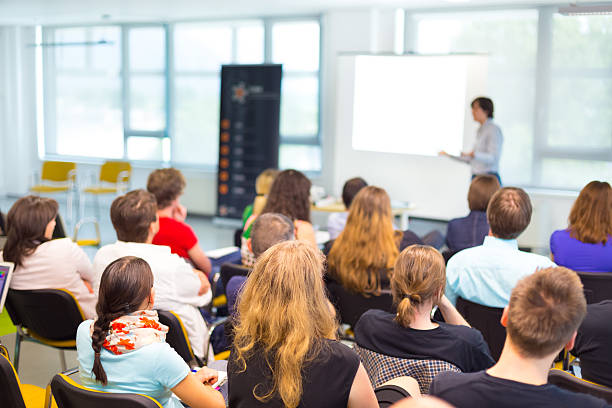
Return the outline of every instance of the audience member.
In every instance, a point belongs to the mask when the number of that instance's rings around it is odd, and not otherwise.
[[[99,285],[103,271],[112,261],[125,256],[136,256],[145,260],[151,267],[154,276],[157,304],[157,308],[163,310],[171,310],[178,314],[182,320],[195,355],[201,358],[205,356],[204,344],[207,336],[206,324],[198,308],[207,304],[212,300],[209,281],[204,273],[194,269],[183,258],[171,253],[169,246],[152,245],[153,238],[159,229],[156,201],[154,195],[144,190],[135,190],[117,198],[113,201],[110,212],[112,224],[116,231],[118,239],[116,243],[107,245],[98,250],[94,260],[96,290]]]
[[[413,245],[403,250],[397,260],[391,279],[391,286],[394,302],[397,306],[397,314],[372,309],[362,315],[355,328],[355,339],[358,345],[374,352],[404,359],[432,359],[446,361],[454,365],[464,372],[474,372],[488,368],[494,364],[487,345],[479,331],[472,329],[466,321],[444,295],[445,279],[445,270],[444,259],[436,249],[427,246]],[[439,308],[446,323],[431,321],[431,311],[436,304]]]
[[[229,405],[234,408],[249,407],[367,407],[379,407],[367,375],[356,354],[348,347],[335,340],[337,325],[333,314],[329,309],[322,278],[324,258],[314,246],[298,241],[278,243],[260,256],[247,280],[238,305],[238,323],[235,330],[235,339],[228,363],[229,391]]]
[[[327,229],[330,235],[330,240],[336,239],[345,227],[348,215],[348,211],[353,199],[360,190],[368,185],[366,181],[360,177],[356,177],[345,182],[342,192],[342,200],[347,211],[336,213],[331,213],[328,219]]]
[[[528,227],[531,218],[532,208],[529,197],[525,191],[519,188],[505,187],[495,193],[488,204],[487,217],[490,228],[489,236],[485,237],[482,245],[460,251],[449,260],[447,267],[447,276],[446,295],[454,305],[458,296],[475,303],[498,308],[507,306],[512,289],[521,278],[532,273],[538,268],[556,266],[550,259],[540,255],[524,252],[518,249],[517,237]]]
[[[96,297],[93,293],[92,285],[94,275],[91,263],[84,251],[75,243],[68,238],[56,239],[52,240],[52,236],[56,223],[56,218],[58,211],[58,204],[54,199],[35,196],[27,196],[17,200],[8,212],[7,221],[7,239],[3,250],[0,254],[0,260],[12,262],[16,265],[10,284],[10,288],[18,290],[29,290],[53,288],[62,288],[71,292],[77,300],[87,319],[95,316]]]
[[[557,267],[540,270],[520,280],[512,292],[509,305],[504,311],[501,322],[507,329],[507,337],[499,362],[488,370],[475,373],[457,373],[445,372],[438,375],[431,384],[430,393],[443,399],[459,408],[468,407],[487,407],[498,408],[528,406],[535,407],[607,407],[607,402],[589,395],[574,393],[547,383],[548,372],[555,358],[564,347],[569,350],[573,347],[576,332],[586,312],[586,304],[581,283],[576,273],[565,268]]]
[[[187,212],[186,208],[180,204],[179,199],[183,192],[186,183],[183,175],[179,170],[172,168],[156,169],[149,175],[147,183],[147,190],[155,196],[157,203],[157,213],[159,217],[159,230],[153,239],[153,244],[170,246],[172,252],[188,260],[198,269],[209,275],[212,269],[211,262],[199,245],[197,237],[190,226],[185,223]]]
[[[243,232],[242,236],[247,240],[250,236],[252,223],[255,219],[262,211],[265,206],[269,192],[274,181],[280,170],[269,168],[260,173],[256,179],[255,184],[256,196],[253,203],[249,205],[244,209],[243,216]]]
[[[587,315],[578,330],[575,345],[571,352],[574,355],[580,358],[580,367],[582,378],[608,387],[612,387],[612,323],[612,300],[606,300],[599,303],[587,305]]]
[[[576,271],[597,272],[612,272],[612,188],[608,182],[592,181],[582,189],[571,210],[569,217],[569,225],[567,229],[554,231],[550,239],[550,249],[555,263],[569,268]]]
[[[260,214],[271,213],[279,213],[284,215],[291,219],[295,227],[295,235],[298,240],[304,241],[316,246],[316,242],[314,230],[310,221],[310,193],[311,181],[302,173],[295,170],[284,170],[278,174],[273,183],[265,205]],[[244,239],[241,251],[243,265],[249,267],[254,265],[255,258],[246,243]]]
[[[102,275],[97,306],[97,319],[82,322],[77,331],[77,351],[81,382],[87,387],[102,391],[146,394],[155,399],[166,408],[182,408],[181,401],[194,408],[225,407],[224,399],[220,393],[208,385],[214,383],[218,376],[217,371],[204,367],[192,374],[189,367],[177,353],[164,341],[169,328],[159,323],[157,312],[152,309],[155,302],[155,292],[151,269],[145,260],[135,257],[122,257],[109,264]]]
[[[446,244],[450,253],[453,254],[464,249],[480,245],[482,244],[489,231],[489,227],[486,214],[487,207],[490,200],[494,193],[500,189],[500,185],[498,179],[492,175],[477,175],[471,182],[468,192],[468,204],[470,211],[467,217],[453,219],[449,221],[447,228],[446,240]]]

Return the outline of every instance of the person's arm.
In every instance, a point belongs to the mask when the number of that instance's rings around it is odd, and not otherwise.
[[[463,317],[444,294],[438,304],[438,306],[446,323],[457,325],[461,325],[471,327],[467,321]]]
[[[94,293],[93,287],[94,277],[94,270],[89,258],[82,248],[77,245],[76,243],[70,242],[71,252],[69,256],[71,261],[75,263],[76,270],[84,284],[87,288],[90,293]]]
[[[493,164],[494,162],[498,160],[501,152],[502,137],[500,130],[496,126],[490,125],[486,130],[486,134],[487,142],[485,143],[486,147],[484,151],[474,151],[474,159],[482,163],[489,165]]]
[[[212,265],[210,260],[201,248],[197,242],[192,248],[187,251],[189,256],[189,257],[196,267],[203,272],[208,276],[209,276],[212,270]]]
[[[200,281],[200,288],[198,292],[198,296],[204,295],[204,294],[210,290],[210,282],[207,275],[203,272],[199,270],[195,269],[193,270],[195,272]]]
[[[347,408],[378,408],[378,403],[375,394],[368,376],[361,362],[353,381],[349,395]]]
[[[177,298],[176,300],[182,303],[198,307],[204,306],[210,302],[212,298],[211,290],[207,289],[204,293],[200,294],[207,284],[209,288],[208,280],[203,273],[190,267],[184,260],[173,254],[180,262],[180,264],[172,264],[176,269],[174,278],[175,288]]]
[[[185,404],[192,408],[225,408],[225,402],[221,393],[214,389],[209,385],[215,382],[217,378],[217,374],[215,370],[204,367],[194,374],[189,373],[181,382],[171,389],[173,393],[177,395]]]

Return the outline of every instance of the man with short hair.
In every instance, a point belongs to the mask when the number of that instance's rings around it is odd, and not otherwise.
[[[204,345],[206,338],[207,326],[198,308],[207,304],[212,300],[209,281],[204,273],[194,269],[183,259],[176,254],[172,254],[168,246],[153,245],[152,241],[159,228],[156,200],[152,194],[144,190],[135,190],[117,198],[113,201],[110,212],[111,220],[117,234],[118,242],[106,245],[97,252],[93,264],[95,276],[94,288],[98,291],[101,277],[106,267],[116,259],[126,256],[135,256],[144,259],[150,266],[154,276],[154,287],[156,291],[155,308],[162,310],[171,310],[178,314],[182,320],[195,355],[201,358],[205,356]]]
[[[295,239],[295,230],[293,222],[289,218],[282,214],[276,213],[267,213],[261,215],[254,221],[250,237],[247,242],[256,259],[270,247],[278,243]]]
[[[507,338],[500,358],[497,364],[487,370],[474,373],[444,372],[435,377],[430,387],[430,394],[439,397],[458,408],[477,407],[487,408],[534,407],[542,408],[579,407],[583,408],[610,407],[605,401],[589,395],[570,392],[547,383],[549,370],[555,358],[563,348],[570,350],[573,346],[578,328],[586,313],[586,304],[580,279],[574,271],[560,267],[553,267],[538,271],[520,280],[512,292],[509,304],[504,310],[501,320],[502,325],[507,326]]]
[[[491,230],[482,245],[460,251],[449,260],[447,266],[447,276],[446,295],[454,305],[458,296],[481,305],[500,308],[507,305],[512,289],[520,279],[539,268],[556,266],[549,258],[539,255],[518,250],[517,238],[528,226],[531,218],[532,208],[529,197],[525,191],[519,188],[505,187],[496,192],[491,199],[487,208],[487,219]]]

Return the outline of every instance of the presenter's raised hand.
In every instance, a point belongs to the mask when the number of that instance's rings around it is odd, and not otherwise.
[[[446,151],[442,150],[438,152],[438,155],[441,156],[449,156],[449,155]]]
[[[470,151],[472,152],[462,152],[461,155],[463,157],[474,158],[474,151]]]

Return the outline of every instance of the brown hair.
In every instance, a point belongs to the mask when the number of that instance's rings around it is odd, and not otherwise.
[[[283,214],[293,220],[300,220],[310,222],[310,192],[311,182],[304,174],[296,170],[284,170],[278,174],[271,187],[266,204],[261,213],[270,213],[270,212]]]
[[[148,239],[150,225],[157,220],[157,207],[155,197],[150,193],[144,190],[140,189],[131,191],[122,196],[116,198],[111,205],[110,214],[111,220],[120,241],[143,243]]]
[[[21,266],[25,257],[32,254],[41,243],[49,240],[44,236],[47,225],[58,215],[58,203],[54,199],[31,195],[21,198],[16,201],[10,209],[7,215],[7,239],[3,251],[3,257],[5,261],[13,262],[17,266]]]
[[[529,357],[541,358],[559,351],[566,343],[570,341],[573,334],[578,328],[586,314],[586,303],[581,282],[577,274],[569,269],[561,267],[552,267],[540,270],[520,280],[512,291],[509,301],[507,331],[512,344],[516,346],[520,354]]]
[[[279,170],[275,169],[266,169],[260,173],[256,179],[255,184],[255,189],[257,195],[254,200],[252,213],[255,215],[259,215],[262,211],[265,206],[267,200],[267,196],[275,179],[279,173]]]
[[[321,252],[309,244],[298,241],[287,241],[275,245],[259,257],[246,282],[240,297],[234,343],[237,364],[244,372],[247,368],[247,360],[256,353],[262,353],[272,373],[272,386],[267,388],[261,383],[256,385],[252,391],[256,399],[262,402],[267,401],[277,394],[285,406],[291,408],[297,407],[301,399],[303,391],[302,369],[305,364],[318,356],[324,344],[321,340],[327,338],[335,338],[337,323],[329,309],[323,281],[323,269],[324,259]]]
[[[346,288],[354,292],[363,294],[368,293],[379,294],[381,288],[380,281],[383,274],[389,275],[399,253],[398,244],[401,239],[401,233],[396,234],[393,230],[390,201],[389,197],[384,189],[374,186],[367,186],[357,194],[351,205],[345,227],[333,244],[328,257],[328,268],[330,275]]]
[[[150,173],[147,182],[147,190],[154,195],[159,209],[163,209],[167,207],[178,197],[182,194],[186,184],[183,174],[178,170],[174,168],[165,168],[163,169],[157,169]]]
[[[115,260],[106,267],[101,277],[98,300],[96,307],[97,320],[95,321],[92,336],[92,347],[95,353],[92,371],[96,379],[104,385],[107,385],[107,377],[100,359],[101,348],[106,338],[111,322],[120,317],[137,311],[145,300],[150,296],[154,281],[153,275],[149,264],[141,258],[131,256],[127,256]]]
[[[293,222],[287,217],[281,214],[273,213],[267,213],[257,217],[253,224],[250,236],[252,249],[255,259],[269,248],[278,243],[294,239],[295,235],[295,230]]]
[[[612,233],[612,189],[609,183],[597,181],[590,181],[581,191],[578,197],[574,203],[569,216],[569,224],[570,236],[583,242],[588,243],[601,243],[605,244]]]
[[[529,197],[525,191],[519,188],[511,187],[505,187],[497,191],[491,198],[487,210],[487,219],[492,232],[494,236],[503,239],[515,239],[526,229],[530,222],[532,213],[532,206]]]
[[[424,302],[433,299],[435,304],[444,292],[446,279],[444,258],[437,250],[430,246],[418,245],[411,245],[403,250],[397,259],[391,281],[391,289],[394,302],[397,306],[397,314],[394,320],[404,327],[409,327],[415,313],[415,309]]]
[[[468,193],[468,203],[470,211],[486,211],[491,198],[500,188],[500,184],[496,176],[486,174],[488,175],[478,175],[471,182]]]
[[[350,206],[353,200],[356,195],[360,190],[368,185],[364,179],[360,177],[356,177],[346,181],[343,187],[342,196],[342,200],[347,210]]]

